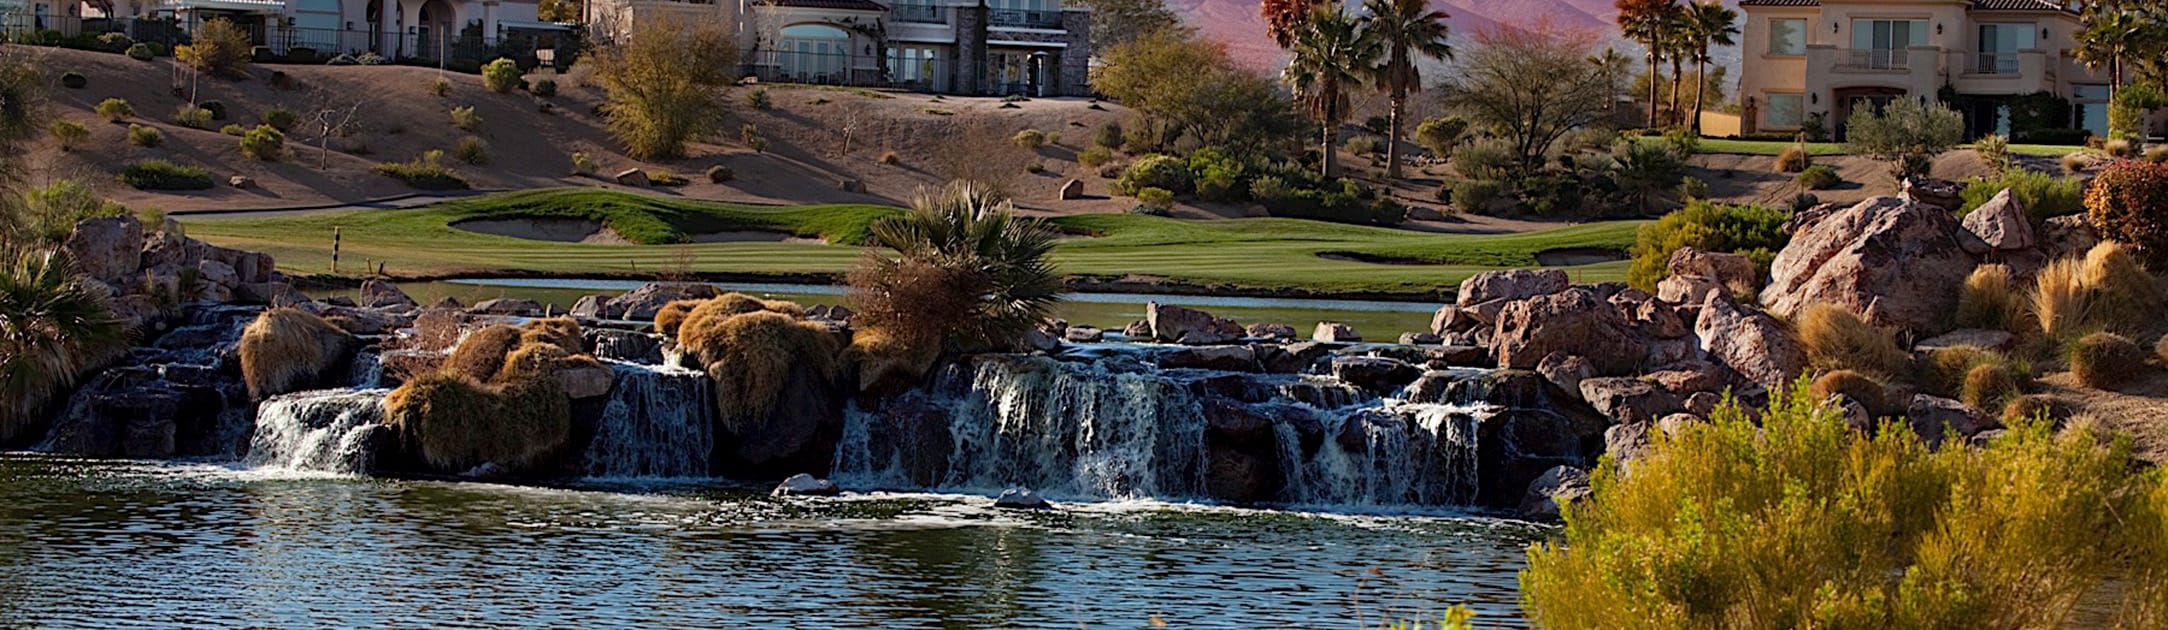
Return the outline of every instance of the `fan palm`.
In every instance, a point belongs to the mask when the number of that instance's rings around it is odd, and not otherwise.
[[[907,214],[878,221],[871,229],[875,243],[898,252],[897,260],[873,253],[853,274],[854,297],[875,325],[888,329],[888,333],[919,342],[939,342],[952,349],[1007,348],[1046,318],[1065,288],[1048,258],[1057,234],[1040,221],[1015,216],[1013,204],[986,185],[955,181],[938,192],[920,191]]]
[[[1719,46],[1727,47],[1736,45],[1735,37],[1741,33],[1738,24],[1739,14],[1717,2],[1712,1],[1696,4],[1689,10],[1687,23],[1698,46],[1693,57],[1697,65],[1697,88],[1691,126],[1694,133],[1698,136],[1702,131],[1701,115],[1704,110],[1708,84],[1707,66],[1713,60],[1712,49]]]
[[[1693,56],[1698,48],[1693,32],[1690,10],[1678,4],[1671,4],[1666,7],[1662,20],[1663,29],[1659,45],[1665,49],[1665,55],[1670,65],[1670,78],[1671,90],[1668,102],[1668,124],[1676,126],[1683,123],[1682,94],[1684,62]]]
[[[2135,55],[2141,56],[2157,51],[2168,42],[2162,42],[2160,32],[2168,26],[2160,21],[2168,17],[2122,0],[2105,0],[2087,4],[2083,13],[2083,27],[2074,56],[2092,70],[2108,69],[2110,77],[2110,96],[2124,83],[2126,60]]]
[[[1658,66],[1665,51],[1664,40],[1666,34],[1668,15],[1674,6],[1673,0],[1617,0],[1615,5],[1619,13],[1617,21],[1626,38],[1644,46],[1649,82],[1647,127],[1656,127],[1658,123],[1659,94],[1657,85]]]
[[[1367,0],[1363,6],[1369,17],[1362,33],[1383,49],[1384,63],[1377,66],[1370,79],[1389,96],[1390,104],[1387,144],[1387,173],[1392,179],[1400,176],[1401,155],[1399,149],[1406,103],[1409,94],[1422,91],[1422,79],[1416,56],[1441,61],[1452,56],[1452,50],[1446,41],[1449,34],[1448,13],[1429,9],[1426,0]]]
[[[67,261],[53,249],[4,252],[5,269],[0,269],[0,402],[0,442],[15,438],[54,393],[69,385],[84,372],[122,346],[127,330],[113,315],[104,300],[81,279],[73,275]]]
[[[1349,94],[1373,73],[1382,51],[1376,40],[1362,36],[1364,19],[1349,15],[1332,5],[1316,11],[1295,35],[1290,49],[1291,57],[1283,72],[1283,79],[1289,84],[1312,118],[1322,123],[1321,174],[1330,178],[1335,170],[1335,142],[1339,125],[1346,119],[1351,108]]]

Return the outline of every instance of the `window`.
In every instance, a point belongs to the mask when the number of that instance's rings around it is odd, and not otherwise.
[[[2108,110],[2109,86],[2102,84],[2073,84],[2072,89],[2072,98],[2078,118],[2076,127],[2086,130],[2094,135],[2105,138],[2109,135]]]
[[[1798,18],[1776,18],[1770,20],[1770,47],[1768,52],[1772,55],[1805,56],[1807,20]]]
[[[1926,21],[1917,20],[1855,19],[1852,24],[1852,46],[1846,61],[1852,67],[1882,70],[1901,70],[1909,67],[1908,49],[1914,45],[1927,45]]]
[[[1801,126],[1804,115],[1803,94],[1769,94],[1766,99],[1768,104],[1764,118],[1765,127],[1773,129],[1795,129]]]
[[[844,80],[843,72],[850,53],[849,34],[838,27],[812,24],[786,26],[781,32],[782,38],[778,49],[783,53],[779,61],[786,80],[815,83],[837,83]]]
[[[2034,48],[2034,26],[2030,24],[1986,24],[1979,27],[1978,53],[1972,71],[1981,74],[2014,74],[2018,72],[2018,52]]]
[[[895,81],[910,83],[933,83],[937,81],[938,55],[936,49],[920,47],[899,47],[889,50],[891,72]]]

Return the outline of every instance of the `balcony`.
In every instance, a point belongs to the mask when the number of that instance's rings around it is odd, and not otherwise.
[[[1908,72],[1911,68],[1911,51],[1903,49],[1846,49],[1840,51],[1835,70],[1842,72]]]
[[[888,14],[892,21],[903,23],[943,24],[947,22],[946,12],[943,7],[923,4],[911,4],[899,3],[890,6]]]
[[[2021,71],[2020,55],[2012,53],[1980,52],[1968,56],[1970,61],[1967,67],[1968,73],[1979,75],[2018,75]]]
[[[996,10],[988,12],[988,20],[990,25],[998,27],[1012,27],[1058,29],[1062,27],[1062,16],[1060,11],[1031,11]]]

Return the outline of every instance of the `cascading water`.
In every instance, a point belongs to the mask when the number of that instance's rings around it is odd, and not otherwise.
[[[616,379],[584,460],[587,475],[601,478],[702,477],[709,475],[709,458],[713,448],[713,394],[708,380],[700,372],[674,367],[611,363]]]
[[[341,389],[303,392],[276,397],[262,403],[257,411],[256,427],[246,462],[249,467],[345,474],[367,474],[372,468],[371,441],[377,432],[383,430],[383,400],[389,391],[380,389],[358,390]]]

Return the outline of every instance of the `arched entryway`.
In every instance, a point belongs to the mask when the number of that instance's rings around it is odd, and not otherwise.
[[[427,58],[440,58],[449,54],[458,34],[456,8],[445,0],[427,0],[419,6],[414,30],[416,45],[415,56]]]
[[[393,22],[388,28],[381,22],[386,13],[384,5],[385,0],[369,0],[366,5],[365,17],[369,39],[368,48],[386,57],[394,56],[398,41],[384,41],[384,34],[389,33],[404,33],[403,17],[405,8],[394,0],[389,14]]]
[[[778,56],[777,63],[783,80],[807,83],[845,83],[851,48],[850,32],[838,26],[820,23],[807,23],[788,26],[783,29],[777,46]]]

